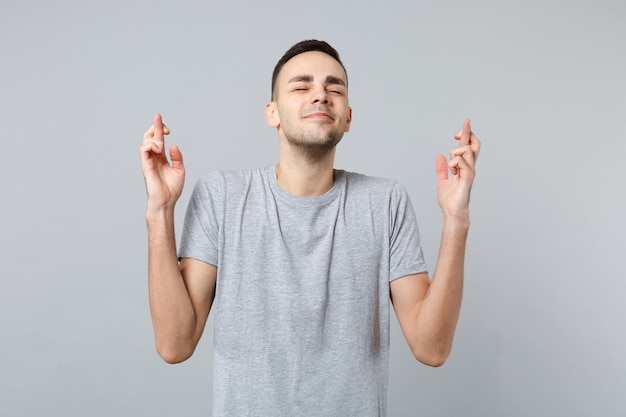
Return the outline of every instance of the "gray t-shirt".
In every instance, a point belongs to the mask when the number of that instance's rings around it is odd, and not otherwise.
[[[325,194],[315,197],[301,197],[288,194],[277,185],[274,165],[260,169],[232,172],[213,172],[201,178],[195,186],[186,215],[179,256],[198,259],[218,267],[215,299],[212,308],[214,319],[214,380],[213,417],[343,416],[368,417],[385,416],[387,405],[390,303],[389,282],[400,277],[426,271],[414,212],[406,191],[395,181],[336,170],[334,187]]]

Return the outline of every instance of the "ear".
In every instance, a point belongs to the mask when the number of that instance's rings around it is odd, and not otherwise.
[[[268,125],[277,129],[280,125],[280,119],[276,105],[277,104],[273,101],[266,104],[265,109],[265,118]]]
[[[345,132],[349,132],[352,119],[352,108],[350,107],[348,107],[348,113],[346,125]]]

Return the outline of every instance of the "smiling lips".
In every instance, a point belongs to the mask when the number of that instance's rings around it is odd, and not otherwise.
[[[332,120],[334,120],[334,118],[328,113],[321,111],[315,111],[317,112],[313,112],[306,115],[305,118],[310,119]]]

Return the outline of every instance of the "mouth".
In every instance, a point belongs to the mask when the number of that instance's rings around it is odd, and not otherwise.
[[[330,120],[334,120],[334,119],[331,114],[324,112],[318,111],[306,115],[305,118],[307,119],[311,119]]]

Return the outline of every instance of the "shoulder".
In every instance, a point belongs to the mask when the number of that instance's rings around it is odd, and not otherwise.
[[[255,182],[262,182],[267,175],[268,167],[264,167],[262,168],[236,170],[217,170],[209,172],[200,177],[196,184],[196,188],[228,190],[235,190],[241,188],[247,188],[251,184]]]
[[[345,178],[345,194],[346,202],[352,202],[359,206],[389,210],[396,212],[401,207],[411,206],[411,201],[410,196],[404,186],[394,179],[366,175],[352,172],[342,171]]]
[[[370,194],[381,194],[388,195],[399,192],[404,192],[404,188],[400,185],[398,181],[394,179],[367,175],[348,171],[339,171],[345,177],[346,187],[349,191],[363,192]]]

